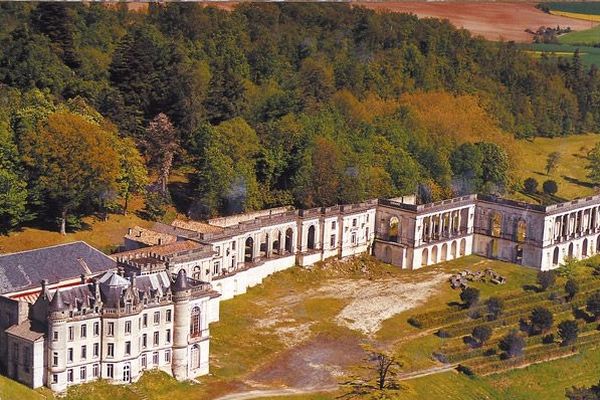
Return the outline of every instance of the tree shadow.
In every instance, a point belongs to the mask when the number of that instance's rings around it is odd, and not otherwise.
[[[562,178],[566,181],[570,183],[574,184],[588,188],[592,188],[592,190],[595,186],[593,183],[586,181],[579,180],[579,179],[563,175]]]
[[[463,337],[463,343],[464,343],[471,348],[476,348],[480,347],[480,344],[476,339],[469,335]]]
[[[541,288],[539,286],[530,284],[526,284],[522,286],[522,287],[524,291],[530,291],[536,293],[537,293],[541,292]]]

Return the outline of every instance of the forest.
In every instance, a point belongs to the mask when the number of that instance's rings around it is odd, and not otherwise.
[[[596,67],[584,68],[578,55],[569,58],[531,57],[510,42],[490,42],[453,27],[449,22],[395,13],[379,13],[346,4],[241,4],[229,11],[192,3],[151,3],[143,12],[128,11],[126,4],[0,3],[0,230],[7,232],[31,221],[53,222],[62,232],[77,225],[78,218],[93,213],[126,212],[130,196],[145,195],[147,218],[159,218],[171,199],[168,180],[174,168],[188,170],[189,216],[198,218],[288,204],[311,207],[416,193],[422,203],[471,192],[502,193],[520,185],[511,175],[519,156],[517,139],[562,136],[600,130],[600,75]]]

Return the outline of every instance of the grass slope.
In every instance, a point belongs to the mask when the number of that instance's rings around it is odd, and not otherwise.
[[[558,196],[567,199],[595,194],[593,188],[586,178],[587,172],[585,168],[587,161],[584,156],[600,140],[600,136],[596,134],[587,134],[556,138],[536,138],[530,141],[520,141],[519,145],[522,152],[522,158],[518,167],[518,177],[523,180],[529,177],[535,178],[540,184],[539,191],[543,182],[548,179],[552,179],[556,181],[559,187]],[[561,159],[557,169],[548,177],[545,172],[545,167],[547,155],[555,151],[561,152]],[[532,201],[532,199],[522,195],[516,195],[519,200]]]
[[[3,376],[0,376],[0,399],[5,400],[40,400],[44,399],[44,396],[29,388]]]

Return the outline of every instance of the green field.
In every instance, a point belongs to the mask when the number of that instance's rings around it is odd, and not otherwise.
[[[593,64],[600,65],[600,48],[597,48],[589,46],[575,46],[568,44],[528,44],[521,47],[527,51],[532,51],[537,56],[542,53],[545,53],[549,56],[553,56],[567,58],[571,58],[575,51],[579,48],[581,59],[584,65],[589,66]],[[586,32],[585,30],[580,33]]]
[[[547,3],[543,3],[543,6],[548,8],[550,10],[561,11],[565,12],[583,14],[600,15],[600,3],[596,2],[549,2]]]
[[[586,30],[581,31],[577,31],[562,35],[559,38],[559,42],[562,44],[585,46],[592,46],[600,43],[600,25]]]

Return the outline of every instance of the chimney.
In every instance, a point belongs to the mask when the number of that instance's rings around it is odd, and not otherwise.
[[[128,228],[127,234],[130,235],[131,235],[132,231],[132,228]]]
[[[158,245],[162,245],[163,243],[162,242],[162,238],[158,238]]]
[[[43,279],[41,282],[41,294],[42,296],[46,296],[46,290],[48,282],[46,279]]]

